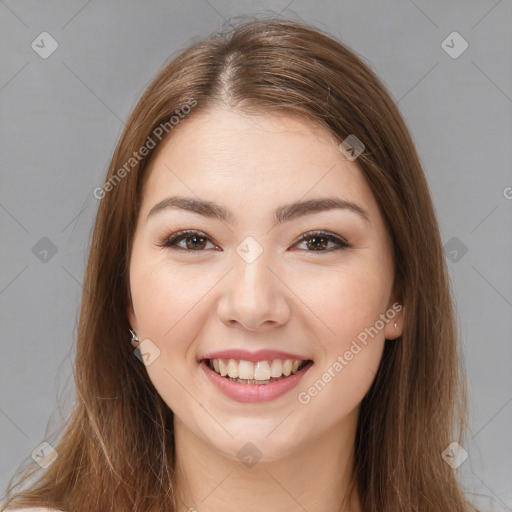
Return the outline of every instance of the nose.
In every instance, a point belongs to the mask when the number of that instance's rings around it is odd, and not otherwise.
[[[224,281],[221,297],[219,301],[217,310],[220,320],[228,326],[239,324],[249,331],[258,332],[273,329],[287,323],[289,319],[291,311],[289,304],[291,292],[278,269],[279,268],[264,251],[256,260],[249,263],[237,254],[233,255],[233,268]]]

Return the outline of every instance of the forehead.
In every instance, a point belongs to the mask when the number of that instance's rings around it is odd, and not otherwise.
[[[175,193],[206,199],[225,204],[231,209],[252,207],[254,212],[270,204],[307,199],[313,197],[336,195],[350,201],[364,202],[364,208],[373,215],[378,215],[378,209],[370,188],[357,164],[346,159],[339,150],[336,140],[326,129],[312,122],[280,114],[264,115],[248,115],[225,107],[198,113],[185,120],[162,144],[149,165],[144,191],[142,213],[146,214],[155,202]]]

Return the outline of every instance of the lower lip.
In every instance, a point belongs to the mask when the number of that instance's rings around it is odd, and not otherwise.
[[[234,382],[226,378],[221,376],[209,367],[207,360],[202,360],[200,365],[214,385],[225,395],[230,398],[239,402],[249,403],[252,402],[266,402],[276,399],[296,387],[300,380],[304,375],[313,365],[311,361],[299,371],[294,374],[275,382],[267,384],[245,384]]]

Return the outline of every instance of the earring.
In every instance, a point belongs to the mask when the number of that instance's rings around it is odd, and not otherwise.
[[[139,342],[138,334],[135,332],[130,328],[129,330],[132,336],[131,342]]]
[[[394,325],[395,329],[396,328],[398,327],[398,323],[395,322]]]

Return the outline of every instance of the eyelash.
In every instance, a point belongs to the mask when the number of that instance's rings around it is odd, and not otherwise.
[[[195,237],[199,238],[203,238],[211,241],[209,236],[200,231],[194,230],[182,230],[165,237],[163,241],[157,244],[159,247],[188,252],[203,252],[207,249],[192,250],[194,249],[186,249],[182,247],[179,247],[175,244],[180,241]],[[338,247],[324,250],[307,250],[306,252],[314,253],[315,252],[324,253],[338,250],[351,248],[352,246],[339,237],[328,232],[322,231],[311,231],[301,235],[294,245],[309,239],[316,237],[323,238],[338,245]]]

